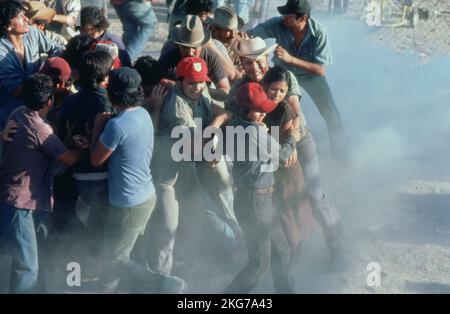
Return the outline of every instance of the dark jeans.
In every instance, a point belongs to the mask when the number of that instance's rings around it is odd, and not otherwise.
[[[341,218],[336,208],[331,206],[322,189],[320,181],[320,176],[319,161],[314,140],[310,132],[297,144],[298,156],[304,175],[306,189],[311,205],[313,215],[323,228],[325,238],[329,247],[333,247],[338,245],[340,233],[341,233]]]
[[[245,235],[249,258],[247,263],[244,267],[235,277],[225,290],[224,293],[249,293],[261,280],[266,273],[271,270],[274,283],[274,288],[277,293],[294,293],[294,282],[289,270],[290,248],[281,226],[278,215],[273,203],[272,192],[261,193],[250,189],[237,189],[235,196],[235,207],[237,216]]]
[[[75,210],[78,197],[78,192],[76,186],[76,182],[70,169],[62,175],[54,177],[54,202],[52,218],[54,227],[59,231],[73,231],[77,232],[83,229],[82,223],[77,216]]]
[[[5,241],[6,247],[12,255],[11,271],[9,283],[9,289],[10,293],[30,293],[35,292],[38,280],[38,252],[36,235],[32,211],[28,210],[19,209],[13,206],[0,203],[0,237]]]
[[[77,189],[81,199],[90,207],[89,217],[87,223],[87,237],[90,253],[95,254],[98,252],[98,244],[101,240],[106,222],[109,207],[108,196],[108,184],[106,179],[104,180],[97,180],[93,181],[81,180],[77,180],[76,183]]]
[[[348,144],[344,129],[343,122],[336,105],[331,91],[325,76],[313,75],[303,75],[301,76],[297,76],[299,83],[311,97],[325,121],[327,126],[330,143],[331,153],[336,158],[344,158],[345,161],[348,157]]]

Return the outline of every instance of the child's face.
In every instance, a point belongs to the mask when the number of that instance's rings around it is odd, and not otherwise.
[[[247,119],[252,122],[258,123],[258,124],[262,123],[264,118],[265,118],[266,114],[266,113],[253,110],[250,110],[248,114],[247,115]]]
[[[274,82],[270,84],[266,90],[267,97],[271,100],[278,104],[279,103],[284,100],[288,92],[288,86],[287,82],[279,81],[281,82]]]

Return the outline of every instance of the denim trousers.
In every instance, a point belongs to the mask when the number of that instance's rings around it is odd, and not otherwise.
[[[111,206],[108,213],[102,247],[103,255],[107,264],[102,277],[102,282],[109,282],[118,279],[132,291],[141,293],[158,292],[160,288],[161,280],[160,274],[130,259],[130,254],[134,247],[139,236],[143,235],[148,221],[153,211],[156,201],[156,194],[153,193],[149,199],[140,205],[128,208],[120,208]]]
[[[271,269],[276,294],[277,293],[294,293],[295,288],[293,278],[290,272],[290,248],[279,220],[278,214],[273,202],[272,192],[259,193],[255,190],[246,188],[238,188],[236,192],[235,203],[236,213],[245,235],[248,252],[248,262],[225,289],[223,293],[249,293],[263,278]]]
[[[115,10],[123,26],[123,34],[122,39],[124,43],[132,61],[138,58],[147,45],[152,33],[153,33],[157,20],[150,1],[136,0],[130,0],[121,5],[114,5]]]
[[[308,74],[306,75],[297,75],[297,78],[301,87],[305,90],[315,103],[327,126],[330,144],[330,149],[333,157],[338,158],[343,157],[345,160],[348,156],[348,146],[347,139],[344,128],[343,122],[336,105],[330,88],[326,79],[325,76],[313,75]]]
[[[319,161],[314,140],[310,132],[308,132],[306,136],[297,144],[298,157],[303,171],[306,190],[311,206],[313,215],[322,227],[328,246],[333,247],[337,245],[341,231],[341,218],[336,208],[331,205],[323,192],[320,181],[320,176]]]
[[[0,238],[4,240],[7,249],[12,256],[11,270],[9,282],[9,293],[31,293],[36,292],[38,280],[38,251],[36,234],[32,211],[20,209],[6,204],[0,203]]]

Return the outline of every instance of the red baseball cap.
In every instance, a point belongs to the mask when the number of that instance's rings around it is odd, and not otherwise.
[[[235,97],[235,101],[238,106],[248,108],[248,109],[260,112],[269,113],[275,109],[277,105],[276,103],[268,98],[262,86],[259,83],[251,82],[243,85],[237,90]]]
[[[176,76],[182,78],[190,83],[205,82],[209,82],[211,81],[208,75],[208,68],[205,61],[201,58],[195,57],[186,57],[180,61],[177,65],[176,70]]]
[[[44,74],[49,76],[53,79],[57,79],[63,82],[69,80],[71,76],[71,69],[67,61],[62,58],[58,57],[53,57],[46,59],[43,65],[39,71],[39,73]]]

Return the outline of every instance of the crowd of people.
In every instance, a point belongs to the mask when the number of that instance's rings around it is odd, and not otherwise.
[[[169,38],[165,42],[158,60],[144,53],[157,21],[150,1],[110,0],[123,26],[122,37],[110,32],[106,1],[0,1],[0,226],[1,252],[12,256],[11,268],[1,270],[1,276],[9,275],[9,292],[14,293],[49,292],[45,279],[47,265],[66,269],[66,265],[54,265],[52,245],[69,233],[67,252],[76,247],[83,278],[93,284],[94,292],[186,293],[187,285],[177,265],[210,254],[217,258],[203,261],[215,262],[235,278],[224,288],[223,293],[249,293],[271,271],[276,293],[295,293],[295,282],[290,270],[293,258],[312,229],[314,217],[321,226],[330,254],[331,266],[342,261],[342,224],[340,215],[321,188],[318,152],[301,107],[302,91],[309,93],[326,122],[332,155],[343,167],[347,165],[349,153],[343,123],[325,76],[327,66],[332,63],[332,53],[325,28],[312,16],[309,0],[289,0],[277,9],[280,15],[249,28],[240,10],[245,1],[237,1],[236,9],[207,0],[168,1]],[[88,218],[82,222],[77,209],[82,202],[89,210]],[[245,131],[244,135],[232,141],[228,128]],[[266,38],[275,38],[276,45],[267,47]],[[211,152],[216,157],[207,159],[205,151]],[[268,57],[273,53],[272,65]]]

